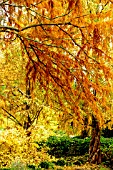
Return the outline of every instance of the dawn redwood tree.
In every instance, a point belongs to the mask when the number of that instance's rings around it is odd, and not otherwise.
[[[112,70],[112,56],[113,52],[112,47],[113,35],[112,37],[113,27],[113,16],[112,12],[113,2],[110,0],[95,0],[94,2],[90,0],[85,1],[83,0],[28,0],[24,1],[20,0],[0,1],[0,10],[3,15],[0,26],[0,39],[3,44],[3,48],[8,48],[8,44],[13,41],[14,42],[18,40],[20,44],[22,55],[28,59],[26,67],[27,72],[26,77],[26,87],[29,79],[32,85],[30,90],[33,91],[35,88],[35,83],[38,82],[40,87],[46,91],[45,95],[45,99],[50,106],[52,107],[56,106],[62,110],[61,120],[64,119],[65,123],[72,119],[74,123],[82,124],[84,116],[87,116],[89,120],[92,120],[92,138],[89,150],[89,161],[93,163],[101,163],[100,144],[100,131],[101,127],[106,121],[106,120],[111,118],[111,113],[110,108],[112,104],[110,100],[112,88],[112,79],[113,75]],[[96,90],[96,96],[94,93]]]

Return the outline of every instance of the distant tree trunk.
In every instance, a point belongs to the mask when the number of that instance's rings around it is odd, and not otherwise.
[[[84,118],[84,128],[81,133],[81,137],[84,138],[88,137],[88,131],[89,133],[88,124],[88,119],[86,115]]]
[[[27,130],[32,124],[32,122],[28,111],[27,115],[28,113],[27,118],[28,119],[24,121],[24,125],[23,128]],[[29,78],[26,84],[26,95],[29,100],[31,97],[30,83],[30,79]],[[27,112],[30,108],[30,106],[27,102],[26,104],[26,110]]]
[[[89,151],[89,162],[95,164],[100,164],[101,162],[101,158],[100,143],[100,130],[98,120],[94,117],[96,116],[92,115],[92,137],[90,142]]]

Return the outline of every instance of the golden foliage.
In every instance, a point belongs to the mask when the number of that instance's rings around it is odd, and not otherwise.
[[[39,126],[35,126],[34,129],[31,129],[31,136],[27,137],[28,132],[27,132],[21,128],[10,128],[6,130],[0,131],[0,168],[7,167],[11,167],[12,164],[17,162],[20,161],[20,162],[25,164],[26,165],[37,165],[42,161],[46,160],[50,160],[50,157],[47,155],[46,150],[47,149],[42,149],[41,151],[37,151],[38,145],[34,142],[37,141],[38,141],[46,139],[48,137],[48,133],[44,131],[42,132],[42,130]],[[44,128],[42,129],[44,130]]]
[[[90,126],[92,119],[92,114],[98,122],[98,129],[111,120],[110,125],[113,121],[112,111],[113,109],[113,73],[112,69],[113,65],[113,38],[112,34],[113,30],[113,14],[112,12],[113,4],[112,0],[96,0],[94,1],[90,0],[86,1],[82,0],[28,0],[24,1],[20,0],[11,0],[0,2],[0,14],[4,14],[0,18],[0,43],[1,51],[5,53],[1,56],[0,69],[0,89],[1,111],[2,115],[0,119],[0,124],[4,123],[3,119],[3,115],[8,116],[14,120],[24,129],[19,132],[18,129],[4,131],[1,136],[0,142],[1,148],[0,153],[3,159],[2,160],[1,165],[9,165],[14,159],[14,157],[21,157],[25,163],[36,163],[40,162],[40,153],[36,152],[36,148],[33,144],[33,139],[35,138],[36,132],[28,132],[26,137],[26,131],[33,127],[33,130],[35,130],[34,124],[37,124],[37,119],[44,122],[46,116],[46,127],[50,122],[49,115],[53,116],[60,111],[59,118],[61,127],[65,127],[68,132],[68,127],[72,120],[74,126],[82,129],[84,126],[84,117],[88,117],[88,123]],[[45,114],[49,108],[49,113]],[[28,160],[26,155],[30,155]],[[10,135],[5,134],[6,132]],[[50,109],[51,107],[54,111]]]
[[[3,2],[0,7],[4,9],[5,5],[6,5],[8,9],[4,15],[6,22],[3,21],[0,27],[2,40],[6,41],[4,47],[8,47],[11,41],[20,43],[22,55],[27,58],[26,65],[27,74],[26,79],[27,83],[29,79],[32,85],[31,90],[35,89],[35,83],[38,82],[41,90],[42,89],[46,90],[45,99],[51,107],[56,107],[61,109],[65,115],[65,119],[71,119],[76,117],[76,120],[82,119],[84,110],[82,105],[79,104],[83,101],[88,109],[86,114],[89,115],[93,113],[102,123],[108,110],[108,115],[110,115],[109,107],[111,102],[112,82],[113,73],[112,72],[112,52],[113,54],[112,45],[112,30],[113,22],[112,5],[112,1],[89,1],[77,0],[76,2],[72,0],[59,0],[32,1],[32,0],[23,2],[23,1],[10,0],[10,4]],[[92,93],[96,90],[96,96]],[[69,116],[71,112],[71,116]]]

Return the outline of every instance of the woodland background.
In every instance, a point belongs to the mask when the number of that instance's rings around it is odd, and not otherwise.
[[[112,139],[113,111],[113,24],[113,0],[107,0],[32,0],[0,0],[0,168],[19,169],[39,169],[43,168],[48,169],[62,169],[63,167],[58,167],[63,165],[64,169],[84,169],[89,168],[100,169],[113,168],[113,143]]]

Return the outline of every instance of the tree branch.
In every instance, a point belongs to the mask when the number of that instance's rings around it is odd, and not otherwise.
[[[37,24],[35,24],[27,26],[21,29],[20,31],[23,31],[30,28],[34,27],[38,27],[41,26],[39,27],[46,26],[59,26],[63,25],[61,26],[68,25],[73,25],[69,22],[65,23],[47,23],[43,24],[45,23],[41,24],[43,23]],[[74,25],[74,27],[80,28],[79,27],[80,26]],[[81,28],[82,28],[84,27],[80,27]]]
[[[5,29],[6,32],[7,29],[12,30],[18,32],[19,32],[19,29],[11,26],[0,26],[0,29]]]
[[[14,116],[5,109],[2,107],[2,111],[3,109],[10,117],[9,118],[20,125],[21,126],[23,126]]]

